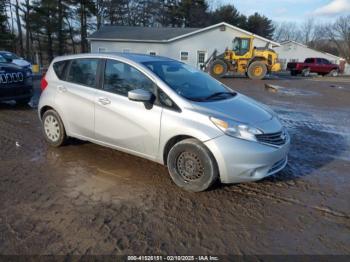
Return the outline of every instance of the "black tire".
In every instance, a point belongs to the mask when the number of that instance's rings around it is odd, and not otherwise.
[[[332,77],[337,77],[339,75],[339,71],[337,69],[333,69],[328,75]]]
[[[42,118],[42,123],[43,131],[45,139],[51,146],[55,147],[59,147],[65,144],[65,143],[67,139],[66,132],[62,121],[60,117],[56,111],[52,110],[47,110],[44,114]],[[48,128],[50,128],[52,126],[53,130],[49,134]],[[57,127],[58,132],[54,132],[54,131]],[[54,119],[54,121],[49,121],[50,119]],[[48,124],[48,126],[45,125]]]
[[[224,61],[220,60],[214,60],[210,65],[210,72],[211,76],[212,76],[216,78],[220,78],[226,75],[228,68],[227,64]],[[217,70],[217,68],[221,68],[221,70]]]
[[[258,61],[254,61],[256,62],[253,62],[249,65],[247,73],[248,73],[248,76],[250,79],[259,80],[263,79],[266,75],[267,73],[267,69],[266,65],[262,62]]]
[[[304,68],[302,71],[302,76],[307,77],[311,76],[310,75],[310,68]]]
[[[297,76],[297,71],[293,70],[291,70],[291,76]]]
[[[218,170],[216,162],[210,151],[199,141],[195,139],[185,139],[174,145],[170,150],[167,160],[167,164],[170,175],[175,184],[186,191],[195,192],[203,191],[209,188],[218,178]]]
[[[24,98],[20,99],[17,99],[16,102],[17,105],[28,105],[29,101],[30,103],[31,98]]]

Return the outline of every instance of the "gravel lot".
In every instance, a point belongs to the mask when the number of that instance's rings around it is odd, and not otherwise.
[[[271,106],[288,128],[292,137],[292,143],[289,163],[285,170],[274,176],[256,183],[233,185],[217,185],[209,191],[201,193],[188,193],[180,190],[172,182],[165,168],[152,162],[89,143],[73,141],[67,146],[57,149],[48,147],[43,138],[36,110],[31,107],[19,107],[11,103],[0,104],[0,254],[130,254],[146,255],[167,254],[215,254],[350,254],[350,78],[325,78],[305,79],[282,77],[261,81],[254,81],[241,78],[227,78],[222,81],[235,89]],[[266,83],[285,87],[276,92],[264,89]],[[35,106],[39,94],[39,90],[31,104]]]

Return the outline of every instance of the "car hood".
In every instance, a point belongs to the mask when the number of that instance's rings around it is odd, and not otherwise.
[[[11,63],[0,63],[0,73],[10,72],[23,71],[23,68],[15,64]]]
[[[250,124],[255,124],[267,121],[272,119],[274,115],[273,111],[265,106],[252,99],[245,96],[237,93],[235,97],[228,99],[216,101],[206,102],[193,102],[193,106],[195,110],[206,114],[210,116],[219,117],[224,117],[241,123]]]
[[[22,67],[26,67],[31,65],[28,61],[20,59],[15,59],[11,62],[17,65]]]

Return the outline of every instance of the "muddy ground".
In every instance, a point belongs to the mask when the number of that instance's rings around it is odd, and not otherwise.
[[[313,80],[299,79],[281,78],[257,81],[240,78],[222,80],[227,84],[237,90],[271,106],[288,128],[292,138],[289,164],[281,173],[256,183],[233,185],[217,185],[209,191],[201,193],[190,193],[182,191],[173,184],[165,168],[152,162],[89,143],[75,141],[59,149],[50,148],[44,141],[36,111],[33,107],[19,107],[11,103],[0,104],[0,254],[11,254],[193,254],[350,254],[350,79],[317,78]],[[266,83],[285,86],[276,93],[264,89]],[[36,106],[39,91],[30,105]]]

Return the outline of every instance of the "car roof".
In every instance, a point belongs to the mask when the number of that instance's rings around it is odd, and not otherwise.
[[[142,62],[161,61],[177,61],[175,60],[167,57],[159,56],[155,56],[143,54],[133,53],[127,53],[113,52],[109,52],[106,54],[116,55],[133,61],[136,62],[142,63]]]
[[[159,56],[153,56],[144,54],[132,53],[111,52],[104,52],[102,53],[91,53],[72,55],[58,57],[54,60],[60,60],[84,58],[94,57],[109,58],[107,57],[114,58],[122,58],[130,60],[134,62],[139,63],[158,61],[173,61],[180,62],[178,61],[167,57]]]

